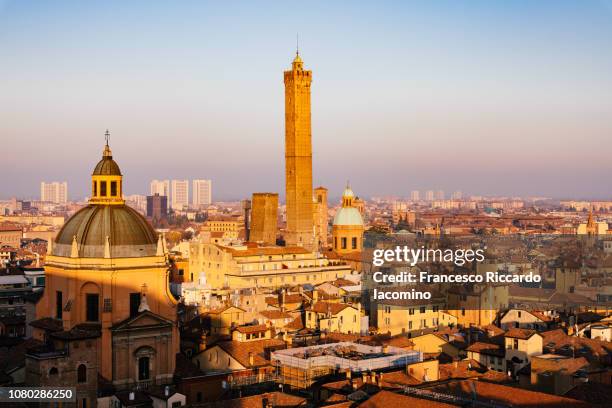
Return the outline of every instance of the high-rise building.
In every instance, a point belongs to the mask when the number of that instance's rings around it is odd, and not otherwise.
[[[189,206],[189,180],[171,180],[171,208],[174,210],[182,210]]]
[[[445,198],[445,194],[443,190],[438,190],[435,195],[435,199],[438,200],[444,200]]]
[[[302,246],[310,250],[314,249],[313,209],[312,166],[311,121],[310,89],[312,78],[312,71],[304,70],[303,62],[297,52],[290,71],[284,71],[285,97],[285,131],[286,189],[286,214],[287,222],[285,238],[286,244]]]
[[[153,196],[157,194],[161,196],[164,196],[169,197],[170,195],[170,181],[168,180],[152,180],[150,184],[150,195]]]
[[[327,188],[320,186],[314,189],[314,218],[315,238],[317,246],[326,247],[328,238],[328,204],[327,200],[328,192]]]
[[[130,206],[138,211],[142,214],[146,214],[147,202],[147,196],[138,194],[134,194],[132,195],[128,195],[124,196],[126,204]]]
[[[41,182],[41,194],[40,194],[42,202],[49,202],[59,204],[66,204],[68,200],[68,189],[67,182]]]
[[[203,206],[209,206],[212,202],[212,181],[204,179],[197,179],[192,181],[192,200],[193,208],[199,208]]]
[[[146,214],[148,218],[159,220],[166,218],[168,210],[168,197],[157,194],[151,196],[147,196],[146,208]]]
[[[410,198],[411,196],[411,201],[419,201],[420,197],[420,194],[418,190],[412,190],[411,193]]]
[[[262,243],[266,245],[275,245],[276,239],[278,212],[278,193],[253,193],[252,199],[251,222],[249,238],[252,242]]]
[[[462,192],[460,191],[456,191],[452,193],[451,199],[456,200],[461,200],[462,198]]]
[[[432,190],[427,190],[425,193],[425,200],[428,201],[433,201],[434,199],[434,191]]]

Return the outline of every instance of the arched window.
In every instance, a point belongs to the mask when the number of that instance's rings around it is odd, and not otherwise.
[[[58,369],[56,367],[52,367],[49,371],[49,376],[57,376],[58,374]]]
[[[87,382],[87,368],[85,364],[80,364],[77,369],[77,382],[79,383],[83,383]]]

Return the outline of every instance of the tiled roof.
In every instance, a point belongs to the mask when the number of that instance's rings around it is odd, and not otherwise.
[[[584,357],[590,360],[594,358],[600,359],[608,355],[612,354],[612,342],[608,342],[589,338],[573,336],[569,336],[560,328],[555,330],[541,332],[543,339],[543,345],[552,351],[556,354],[566,354],[571,355],[573,349],[573,354],[579,355],[584,351]]]
[[[534,330],[518,328],[511,328],[505,333],[505,337],[521,339],[525,339],[524,340],[528,339],[538,332]]]
[[[262,324],[263,325],[256,325],[240,326],[236,328],[236,331],[245,334],[251,333],[264,332],[268,329],[266,325]]]
[[[31,326],[37,328],[50,331],[59,331],[63,330],[63,324],[61,320],[48,317],[29,322]]]
[[[280,255],[303,254],[309,254],[310,252],[304,248],[296,246],[288,247],[255,247],[251,248],[243,249],[234,248],[220,245],[216,245],[220,248],[218,249],[231,253],[235,257],[260,256]]]
[[[552,320],[549,316],[545,315],[543,312],[539,311],[529,311],[527,312],[531,314],[535,317],[539,319],[544,322],[548,322]]]
[[[217,345],[236,360],[242,365],[248,368],[252,366],[249,363],[249,355],[252,353],[254,360],[253,366],[257,367],[270,365],[270,361],[265,358],[265,352],[267,348],[285,348],[285,341],[274,339],[266,339],[247,342],[229,341],[220,342]]]
[[[464,379],[478,377],[482,376],[488,369],[475,360],[471,359],[466,359],[468,360],[456,361],[451,363],[439,365],[439,380],[442,381],[452,379]]]
[[[418,398],[411,396],[399,394],[384,390],[379,392],[364,402],[359,405],[359,408],[379,408],[400,407],[423,408],[453,408],[457,406],[441,402]]]
[[[559,396],[502,385],[484,381],[463,380],[439,385],[432,387],[434,391],[449,393],[467,398],[471,398],[474,390],[479,401],[494,402],[514,407],[529,408],[537,408],[541,407],[552,408],[575,408],[588,407],[592,405],[583,402]]]
[[[293,317],[293,316],[286,312],[279,310],[264,310],[258,313],[260,314],[260,315],[268,319],[274,320],[279,319],[289,319]]]
[[[218,407],[227,408],[260,408],[268,406],[265,402],[267,402],[274,407],[287,407],[285,408],[297,407],[306,405],[306,399],[301,397],[296,396],[279,392],[272,392],[228,400],[218,401],[202,404],[194,404],[193,407],[210,408],[214,408]]]
[[[332,315],[336,315],[345,309],[352,306],[348,304],[342,303],[322,302],[318,302],[308,308],[308,310],[318,313],[331,313]]]
[[[301,317],[296,317],[296,318],[286,325],[284,327],[285,329],[290,330],[300,330],[304,328],[304,325]]]
[[[500,345],[483,342],[476,342],[469,346],[466,350],[469,352],[473,352],[500,357],[504,357],[505,353],[504,349]]]

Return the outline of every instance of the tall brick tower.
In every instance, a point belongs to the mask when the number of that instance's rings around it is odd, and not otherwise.
[[[286,124],[285,147],[286,171],[286,201],[287,223],[285,238],[286,244],[302,246],[310,250],[314,250],[313,203],[312,171],[311,119],[310,98],[310,87],[312,79],[312,72],[303,69],[303,62],[297,52],[290,71],[284,71],[285,97],[285,120]]]

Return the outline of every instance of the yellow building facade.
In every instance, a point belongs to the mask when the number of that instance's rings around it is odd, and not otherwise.
[[[225,245],[201,242],[191,242],[190,269],[194,274],[199,273],[210,289],[238,288],[276,288],[308,283],[313,285],[334,280],[351,274],[351,267],[342,262],[334,262],[302,247],[257,246],[253,245]]]
[[[162,384],[171,382],[174,371],[176,354],[180,348],[176,323],[176,302],[169,291],[167,253],[161,238],[138,212],[125,205],[122,195],[122,175],[107,143],[102,159],[95,168],[92,177],[92,192],[89,204],[69,219],[49,246],[46,261],[46,285],[44,294],[36,306],[37,319],[49,318],[61,322],[63,332],[50,334],[54,337],[77,339],[81,333],[98,332],[99,349],[97,366],[100,375],[119,387],[133,385],[142,382]]]

